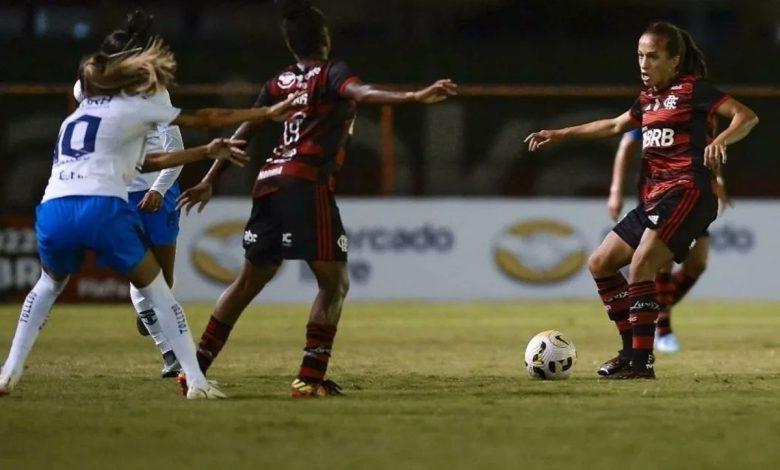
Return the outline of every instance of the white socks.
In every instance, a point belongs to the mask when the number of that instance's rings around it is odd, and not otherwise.
[[[162,331],[160,324],[154,311],[151,303],[136,287],[130,284],[130,296],[133,304],[138,316],[144,324],[152,338],[162,354],[172,350],[167,341],[165,336]]]
[[[8,357],[0,373],[0,381],[10,382],[10,389],[21,376],[25,362],[41,330],[47,321],[53,304],[68,283],[68,277],[63,281],[56,281],[42,270],[40,278],[27,296],[23,305],[17,327]]]
[[[152,305],[157,317],[157,321],[170,347],[178,359],[187,378],[187,382],[190,387],[208,388],[207,380],[200,370],[197,360],[195,347],[183,309],[178,303],[164,280],[164,276],[160,273],[149,285],[143,288],[138,288],[138,292]]]

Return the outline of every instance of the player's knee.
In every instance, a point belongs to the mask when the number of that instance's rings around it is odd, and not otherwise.
[[[588,268],[594,278],[598,278],[606,276],[612,274],[614,270],[610,269],[608,258],[605,254],[599,251],[596,251],[589,257],[588,262]]]
[[[172,289],[174,285],[174,276],[173,272],[163,272],[164,277],[165,281],[168,286],[168,287]]]
[[[65,288],[71,276],[57,277],[48,274],[45,270],[41,270],[41,274],[36,286],[36,287],[50,291],[54,296],[59,296]]]

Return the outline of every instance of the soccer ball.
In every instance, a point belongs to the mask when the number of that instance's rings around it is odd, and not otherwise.
[[[568,378],[577,359],[576,350],[572,341],[565,335],[559,331],[549,329],[538,334],[529,341],[525,353],[525,365],[529,375],[534,378],[550,380],[562,380]]]

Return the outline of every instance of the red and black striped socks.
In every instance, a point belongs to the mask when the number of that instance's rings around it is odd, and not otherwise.
[[[606,311],[610,320],[614,322],[620,334],[622,342],[622,354],[629,354],[632,348],[632,327],[629,321],[629,300],[628,285],[624,277],[620,272],[615,275],[603,278],[595,279],[599,295],[604,305]]]
[[[326,374],[334,339],[336,332],[336,325],[313,323],[307,323],[306,345],[300,369],[298,375],[298,379],[308,383],[318,383],[322,382]]]
[[[653,350],[656,322],[660,310],[660,306],[657,301],[657,294],[655,281],[640,281],[629,285],[629,320],[632,326],[633,338],[632,367],[634,371],[646,371]]]
[[[671,311],[671,307],[675,302],[675,294],[676,288],[675,284],[672,280],[672,275],[668,272],[659,272],[656,276],[655,282],[657,293],[657,300],[660,306],[660,310],[657,322],[656,331],[659,336],[663,336],[672,332],[670,315]]]
[[[674,293],[672,305],[680,301],[690,290],[698,280],[698,277],[690,277],[681,269],[675,273],[672,279],[674,286]]]
[[[211,365],[213,361],[225,345],[233,326],[222,322],[213,316],[211,316],[202,336],[198,348],[196,355],[201,371],[205,373]]]

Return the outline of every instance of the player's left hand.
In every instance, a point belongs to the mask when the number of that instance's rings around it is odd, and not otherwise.
[[[704,148],[704,165],[716,174],[720,174],[721,166],[727,162],[726,145],[716,139]]]
[[[163,200],[163,195],[155,190],[149,190],[138,204],[138,208],[145,212],[157,212],[161,208]]]

